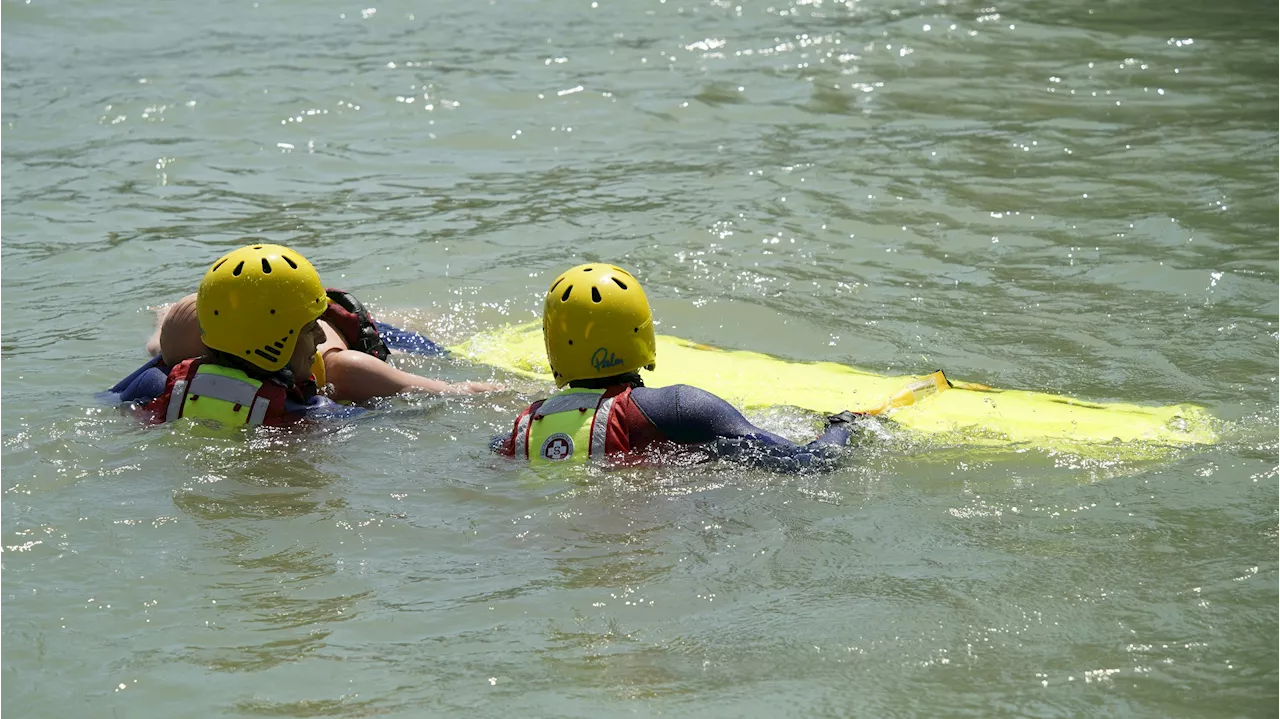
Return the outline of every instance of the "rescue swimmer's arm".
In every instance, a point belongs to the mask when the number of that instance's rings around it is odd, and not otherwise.
[[[417,391],[435,394],[474,394],[500,389],[499,385],[481,382],[469,382],[451,383],[414,374],[396,368],[370,355],[355,350],[331,349],[323,353],[327,381],[336,389],[333,398],[341,401],[364,402],[375,397],[388,396]]]
[[[669,440],[683,444],[700,444],[717,456],[776,471],[828,468],[838,458],[840,448],[848,444],[855,428],[852,422],[842,419],[831,421],[821,436],[806,445],[799,445],[781,436],[755,426],[728,402],[704,390],[686,385],[675,385],[662,388],[635,388],[631,395],[634,402]]]
[[[323,358],[327,383],[333,387],[332,399],[360,403],[378,397],[392,396],[409,392],[423,392],[435,394],[475,394],[499,389],[499,385],[480,382],[464,382],[453,384],[403,371],[373,356],[357,350],[348,349],[346,338],[329,322],[321,319],[319,326],[325,331],[325,341],[316,348]]]

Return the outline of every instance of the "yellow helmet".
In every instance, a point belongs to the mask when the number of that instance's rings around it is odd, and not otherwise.
[[[572,381],[608,377],[646,368],[652,371],[655,367],[656,351],[651,311],[645,294],[638,280],[628,272],[613,265],[594,263],[580,265],[561,274],[551,285],[544,302],[543,330],[548,360],[557,386],[562,387]]]
[[[197,313],[205,346],[239,357],[267,371],[275,372],[286,366],[292,356],[301,329],[324,313],[328,306],[328,298],[317,272],[309,262],[299,254],[283,246],[268,244],[254,244],[232,251],[216,261],[206,273],[198,290]]]

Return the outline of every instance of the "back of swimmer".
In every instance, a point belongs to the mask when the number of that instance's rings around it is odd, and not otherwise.
[[[534,464],[575,463],[604,460],[629,462],[669,454],[671,450],[693,450],[709,458],[720,458],[775,471],[820,470],[834,468],[843,448],[860,428],[872,426],[876,419],[846,411],[827,418],[824,433],[804,446],[751,424],[738,409],[716,395],[688,385],[645,388],[640,371],[656,367],[656,346],[651,310],[641,284],[632,274],[617,266],[597,263],[577,266],[556,277],[544,298],[543,331],[548,360],[559,392],[529,405],[516,417],[511,432],[495,437],[490,446],[495,452]]]
[[[204,275],[197,294],[196,309],[205,352],[197,357],[180,361],[169,370],[163,392],[140,409],[140,415],[153,424],[185,418],[225,428],[241,426],[291,424],[334,404],[318,395],[311,369],[318,345],[325,337],[317,321],[329,306],[329,299],[315,269],[302,255],[284,246],[257,243],[236,249],[215,261]]]

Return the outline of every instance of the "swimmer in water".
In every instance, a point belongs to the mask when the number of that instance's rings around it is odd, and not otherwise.
[[[804,446],[751,424],[738,409],[716,395],[689,385],[645,388],[640,370],[654,368],[657,356],[651,310],[639,281],[624,269],[608,264],[583,264],[562,273],[552,284],[544,300],[543,331],[548,360],[559,392],[530,405],[518,415],[510,432],[494,438],[490,447],[497,453],[536,464],[635,460],[651,449],[685,449],[777,471],[830,468],[854,435],[878,423],[872,416],[846,411],[827,417],[824,433]]]

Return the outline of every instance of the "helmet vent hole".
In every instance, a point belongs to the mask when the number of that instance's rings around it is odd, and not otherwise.
[[[598,289],[596,287],[592,287],[592,299],[594,303],[600,303],[602,299]]]
[[[223,259],[213,266],[212,270],[215,271],[221,267],[226,261],[226,259]]]
[[[296,270],[298,267],[297,263],[289,257],[287,255],[281,254],[282,259],[288,264],[291,268]]]
[[[620,280],[616,277],[611,277],[612,281],[617,285],[623,290],[627,290],[628,289],[627,285]]]
[[[265,257],[261,258],[261,262],[262,270],[264,274],[270,274],[272,270],[268,261]]]
[[[569,285],[566,289],[562,295],[562,302],[567,301],[573,289],[573,285]]]
[[[233,276],[240,276],[244,265],[243,261],[236,265],[232,272]]]

